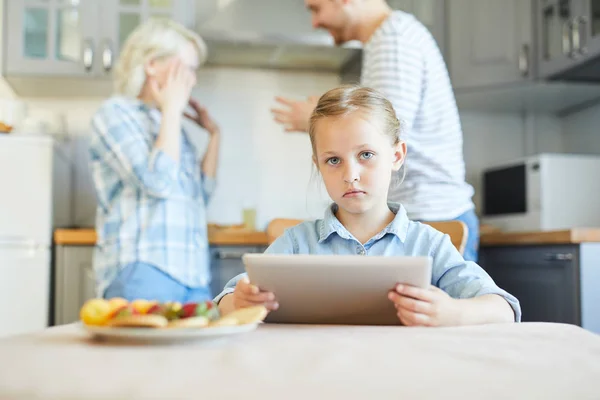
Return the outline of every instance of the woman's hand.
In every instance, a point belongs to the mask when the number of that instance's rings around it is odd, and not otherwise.
[[[451,298],[446,292],[434,286],[424,289],[402,284],[398,284],[389,294],[388,297],[394,304],[397,310],[397,315],[403,325],[410,326],[453,326],[461,324],[461,307],[460,300]]]
[[[195,83],[195,75],[178,59],[171,63],[166,81],[164,85],[160,87],[157,81],[151,78],[149,82],[151,92],[162,113],[171,113],[177,115],[182,115],[184,110],[187,105],[190,98],[192,88]]]
[[[219,133],[220,131],[219,127],[209,114],[205,107],[201,105],[194,99],[190,97],[189,102],[190,107],[194,110],[194,114],[190,113],[184,113],[185,116],[196,123],[201,127],[205,129],[211,136]]]
[[[235,309],[245,308],[258,305],[263,305],[270,311],[278,309],[279,306],[273,293],[269,292],[261,292],[259,288],[251,284],[246,277],[238,282],[232,295],[233,296],[232,300],[234,308]]]

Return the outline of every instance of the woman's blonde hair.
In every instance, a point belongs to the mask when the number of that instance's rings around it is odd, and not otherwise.
[[[316,126],[319,120],[328,117],[338,117],[347,115],[356,112],[363,112],[371,118],[376,118],[378,123],[382,127],[383,133],[389,137],[393,146],[400,142],[400,136],[401,124],[397,117],[394,109],[391,103],[379,92],[371,88],[354,85],[345,85],[340,87],[330,90],[320,97],[317,105],[310,118],[309,129],[309,134],[313,150],[313,154],[316,154],[316,142],[315,138],[316,130]]]
[[[191,43],[195,46],[198,54],[199,66],[205,63],[207,56],[207,46],[200,36],[174,21],[162,18],[151,18],[151,19],[137,27],[128,37],[123,46],[115,68],[114,75],[115,91],[120,94],[136,98],[140,93],[146,80],[145,64],[152,59],[167,57],[178,54],[186,44]]]

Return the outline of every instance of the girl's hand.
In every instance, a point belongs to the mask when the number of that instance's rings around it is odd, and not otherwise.
[[[259,288],[251,284],[246,277],[238,282],[232,295],[233,297],[233,305],[235,309],[245,308],[258,305],[264,305],[269,311],[276,310],[279,306],[273,293],[269,292],[261,292]]]
[[[185,112],[183,115],[196,123],[201,127],[205,129],[211,136],[219,133],[219,127],[209,114],[205,107],[201,105],[194,99],[190,97],[189,102],[190,107],[194,110],[194,114]]]
[[[444,291],[434,286],[424,289],[402,284],[398,284],[389,294],[388,297],[394,304],[397,310],[397,315],[403,325],[410,326],[455,326],[461,324],[461,309],[460,301],[452,298]]]
[[[195,76],[189,69],[185,67],[181,61],[177,59],[171,63],[169,67],[168,76],[164,85],[160,87],[156,80],[152,79],[149,82],[151,91],[154,99],[163,113],[172,113],[178,115],[182,115],[190,97],[191,91],[195,83]]]

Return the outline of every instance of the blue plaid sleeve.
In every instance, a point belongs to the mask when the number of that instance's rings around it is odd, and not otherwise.
[[[107,104],[99,110],[92,120],[92,126],[97,144],[96,152],[101,154],[103,161],[113,169],[123,181],[135,186],[149,195],[156,197],[165,198],[178,188],[178,178],[179,164],[161,150],[153,148],[153,144],[148,141],[148,134],[144,130],[144,126],[125,108],[114,102]]]
[[[216,185],[216,179],[213,177],[207,177],[203,172],[202,175],[202,193],[205,204],[209,204],[208,203],[215,189]]]

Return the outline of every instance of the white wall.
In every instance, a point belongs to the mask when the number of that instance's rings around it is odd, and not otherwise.
[[[567,117],[563,121],[562,129],[563,131],[564,147],[566,152],[593,154],[600,154],[600,105],[598,105]]]
[[[276,94],[298,97],[322,92],[338,84],[337,75],[220,68],[203,70],[199,76],[199,84],[195,96],[206,105],[222,127],[223,134],[219,175],[219,185],[209,209],[209,221],[224,224],[241,223],[243,206],[257,207],[257,226],[262,229],[273,217],[293,217],[297,218],[320,217],[329,199],[317,177],[311,181],[312,171],[310,145],[307,137],[302,134],[286,134],[272,119],[269,109],[275,105],[272,97]],[[553,120],[542,118],[527,122],[519,115],[463,112],[461,116],[464,132],[464,145],[468,181],[476,187],[475,203],[480,204],[480,177],[482,169],[498,162],[522,156],[538,147],[560,147],[560,124]],[[103,99],[99,98],[62,99],[58,98],[26,98],[32,114],[42,117],[56,112],[64,113],[66,129],[72,142],[78,174],[74,187],[79,200],[73,207],[73,224],[78,225],[94,225],[94,195],[87,171],[87,140],[90,118]],[[547,131],[545,141],[531,140],[526,132],[541,129]],[[204,133],[189,126],[200,147],[206,139]]]

